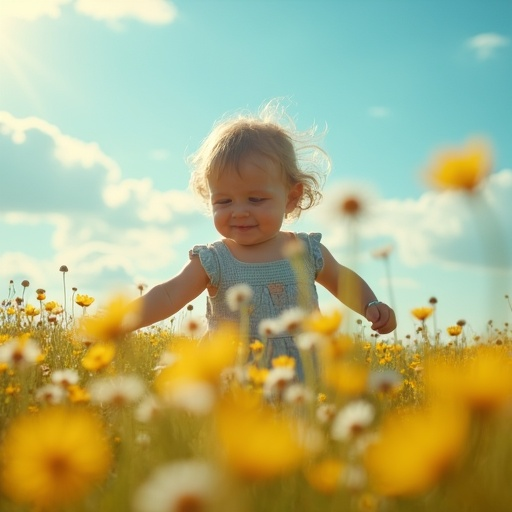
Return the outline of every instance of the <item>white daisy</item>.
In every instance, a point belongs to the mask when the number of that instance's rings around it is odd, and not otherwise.
[[[218,480],[216,470],[206,462],[195,460],[181,460],[156,468],[149,477],[136,491],[133,502],[133,508],[135,512],[179,512],[187,510],[202,511],[210,510],[217,494],[218,488]]]
[[[357,400],[346,405],[338,412],[331,426],[331,435],[334,440],[345,441],[355,437],[369,427],[375,416],[375,410],[372,404],[363,400]]]
[[[295,335],[295,340],[297,347],[301,350],[306,352],[311,350],[312,348],[320,346],[326,343],[329,338],[325,335],[321,333],[315,332],[302,332]]]
[[[284,392],[283,397],[285,402],[298,405],[302,405],[311,402],[314,396],[312,391],[310,389],[299,383],[294,383],[287,386]]]
[[[91,402],[99,404],[112,404],[120,406],[139,401],[145,393],[145,387],[144,383],[140,377],[135,375],[121,375],[113,377],[97,379],[92,382],[89,387]]]
[[[61,403],[64,399],[66,394],[63,388],[55,384],[46,384],[37,389],[35,393],[35,397],[37,401],[53,405]]]
[[[382,371],[375,371],[370,373],[368,380],[368,390],[371,392],[378,392],[386,394],[394,391],[399,388],[403,381],[403,377],[397,372],[393,370],[386,370]]]
[[[166,405],[189,412],[196,415],[202,416],[211,412],[216,400],[216,392],[214,386],[205,382],[195,381],[191,381],[175,385],[166,390],[163,399]]]
[[[37,342],[31,338],[26,339],[18,338],[12,338],[0,346],[0,362],[6,363],[11,367],[24,367],[36,364],[41,354],[40,348]]]
[[[249,303],[253,296],[253,290],[248,284],[244,283],[240,283],[229,288],[226,292],[226,300],[227,304],[231,311],[236,311],[240,310],[241,306]]]
[[[306,312],[302,308],[298,307],[293,307],[295,308],[290,308],[283,311],[280,316],[280,321],[282,328],[282,330],[292,334],[297,332],[301,327],[306,316]]]
[[[205,333],[207,328],[206,323],[204,317],[196,316],[191,316],[184,319],[181,326],[181,329],[184,335],[194,338],[201,338]]]
[[[162,404],[156,396],[150,394],[150,395],[145,396],[137,406],[134,412],[134,415],[137,420],[142,423],[148,423],[155,418],[158,417],[161,412],[162,408]]]
[[[267,318],[262,320],[261,320],[258,326],[258,332],[261,337],[265,339],[271,336],[279,334],[283,329],[280,320],[277,318]]]
[[[61,370],[54,370],[51,376],[51,379],[53,383],[62,387],[65,388],[69,387],[71,385],[77,384],[79,380],[79,376],[77,371],[72,369],[65,369]]]
[[[296,373],[294,368],[287,366],[279,366],[270,369],[264,383],[263,390],[265,397],[277,396],[281,397],[288,385],[292,383],[296,377]]]
[[[329,403],[323,403],[318,406],[316,413],[316,417],[318,421],[322,424],[326,424],[331,422],[334,418],[336,414],[337,410],[336,405]]]

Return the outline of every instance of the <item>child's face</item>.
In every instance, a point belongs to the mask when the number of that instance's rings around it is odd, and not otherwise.
[[[263,243],[275,237],[280,230],[286,213],[290,213],[295,207],[302,193],[302,184],[297,184],[291,187],[287,185],[277,164],[261,155],[254,153],[243,158],[240,163],[238,173],[234,170],[222,172],[217,177],[209,179],[210,197],[215,227],[221,235],[241,245],[251,245]]]

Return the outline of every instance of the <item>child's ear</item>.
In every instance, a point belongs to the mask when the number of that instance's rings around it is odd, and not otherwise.
[[[290,189],[288,193],[286,208],[286,214],[291,213],[296,207],[303,194],[304,187],[302,183],[295,183]]]

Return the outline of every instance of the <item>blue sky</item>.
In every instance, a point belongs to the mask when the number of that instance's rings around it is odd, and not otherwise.
[[[271,98],[283,98],[300,129],[314,124],[327,129],[324,144],[334,166],[326,184],[324,205],[306,213],[292,229],[323,232],[323,240],[340,261],[353,267],[368,281],[382,300],[395,300],[401,336],[414,333],[416,324],[409,310],[427,304],[431,296],[438,298],[437,323],[441,330],[464,318],[472,331],[480,335],[491,318],[498,327],[512,319],[504,294],[512,295],[512,211],[512,5],[511,1],[279,0],[212,1],[120,0],[0,0],[0,284],[6,297],[10,278],[21,294],[21,280],[29,279],[28,302],[40,286],[48,291],[48,298],[63,302],[61,265],[68,265],[67,285],[96,298],[97,305],[122,286],[136,297],[138,282],[154,285],[173,276],[183,266],[193,245],[216,240],[217,233],[188,190],[189,172],[186,161],[221,115],[241,109],[255,110]],[[477,135],[489,139],[494,150],[493,172],[479,201],[454,193],[429,191],[420,176],[435,152],[448,146],[461,146]],[[329,204],[346,193],[355,193],[369,206],[368,214],[358,227],[356,245],[342,219],[334,219]],[[384,262],[372,256],[375,250],[390,245],[391,284],[387,279]],[[321,292],[324,308],[333,306],[331,298]],[[205,304],[202,296],[196,303],[199,313]]]

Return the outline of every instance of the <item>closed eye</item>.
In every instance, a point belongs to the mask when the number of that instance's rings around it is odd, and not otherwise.
[[[219,199],[214,201],[213,204],[214,205],[226,205],[230,203],[231,203],[231,199],[225,198],[227,199]]]
[[[260,203],[265,201],[266,199],[267,198],[255,197],[250,197],[249,200],[250,202],[255,203]]]

